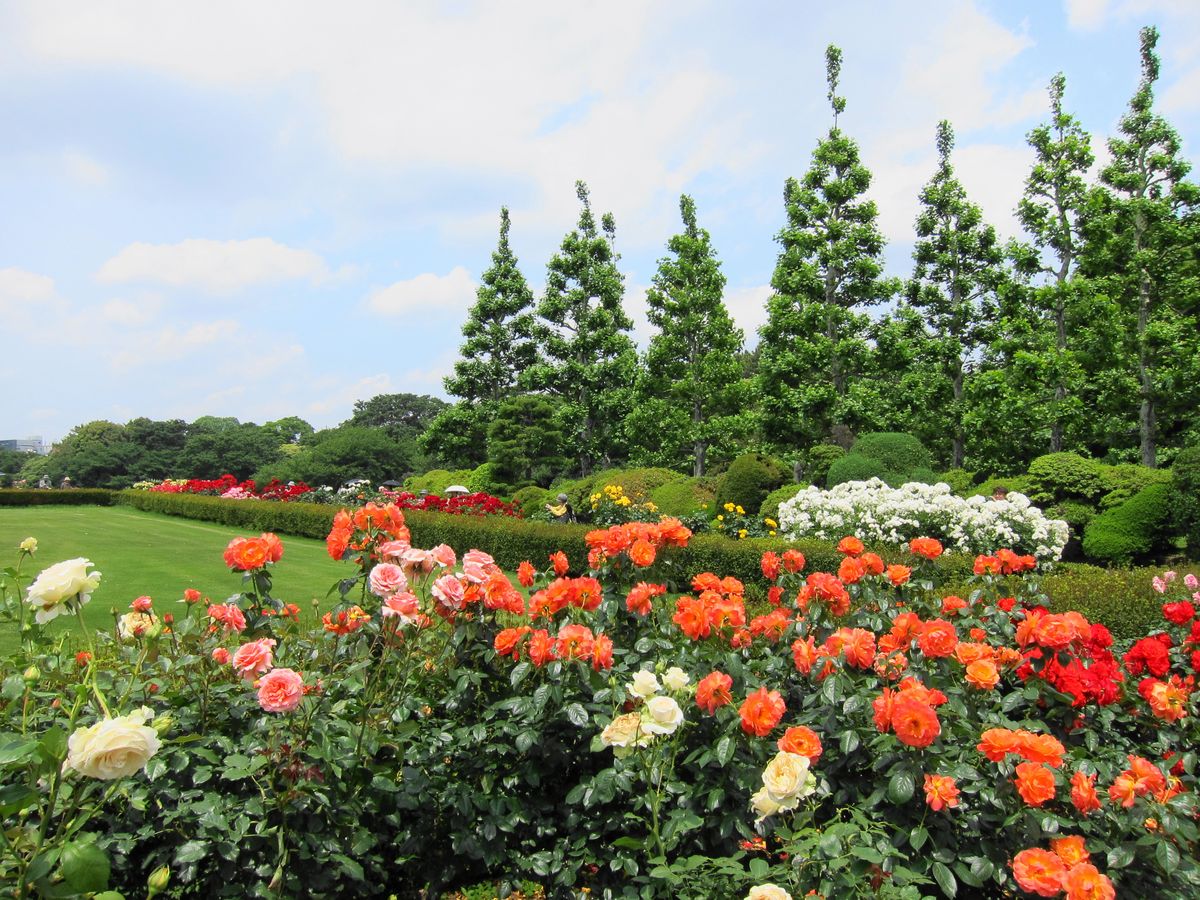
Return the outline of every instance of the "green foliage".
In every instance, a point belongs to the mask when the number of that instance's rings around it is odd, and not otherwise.
[[[840,484],[852,481],[866,481],[872,478],[878,478],[890,484],[899,477],[888,469],[880,460],[853,453],[840,458],[831,465],[827,477],[826,486],[830,488]]]
[[[649,494],[651,501],[655,503],[663,515],[679,517],[690,515],[705,508],[711,511],[715,503],[715,492],[709,480],[693,479],[685,479],[666,483],[652,489]]]
[[[107,506],[113,503],[114,493],[108,490],[80,488],[64,490],[0,489],[0,506],[78,505],[92,505]]]
[[[967,496],[975,486],[974,473],[965,470],[961,469],[951,469],[936,475],[935,482],[947,483],[955,493],[961,496]]]
[[[440,464],[457,466],[476,465],[486,460],[487,442],[487,429],[495,413],[483,404],[471,404],[464,401],[448,407],[437,415],[418,439],[418,446]]]
[[[1120,464],[1112,466],[1104,466],[1101,471],[1104,493],[1099,502],[1100,508],[1104,510],[1117,506],[1129,499],[1145,487],[1151,484],[1170,482],[1172,478],[1172,470],[1155,469],[1133,464]]]
[[[816,444],[808,449],[803,455],[804,471],[804,477],[808,479],[811,484],[822,484],[826,482],[829,470],[833,463],[845,456],[846,451],[840,446],[833,444]]]
[[[472,476],[474,470],[456,470],[434,469],[423,474],[405,479],[404,483],[405,489],[417,494],[423,490],[430,494],[442,495],[449,486],[457,484],[466,487],[470,487],[466,483]]]
[[[790,479],[792,473],[778,461],[759,453],[748,453],[736,458],[722,480],[715,499],[717,510],[730,502],[747,510],[758,510],[770,492]]]
[[[354,402],[352,417],[342,427],[383,429],[394,441],[415,440],[448,405],[445,401],[431,396],[406,393],[378,395],[367,400]]]
[[[767,494],[758,511],[760,517],[778,520],[778,513],[780,504],[790,499],[806,487],[805,485],[795,484],[785,484]]]
[[[1173,525],[1176,531],[1186,536],[1188,556],[1195,560],[1200,560],[1200,445],[1185,449],[1177,456],[1172,467],[1173,479],[1173,489],[1171,499]]]
[[[883,432],[860,435],[849,452],[881,461],[886,471],[904,475],[915,469],[931,469],[932,459],[928,451],[923,447],[918,439],[908,434]]]
[[[1002,487],[1011,493],[1016,492],[1031,496],[1032,486],[1028,476],[1015,476],[1011,477],[995,477],[987,479],[969,490],[964,496],[980,496],[991,497],[997,488]]]
[[[544,487],[549,484],[555,474],[568,465],[567,440],[554,404],[544,397],[526,394],[509,399],[500,405],[488,430],[487,453],[497,477],[507,483],[517,485],[537,484]]]
[[[302,446],[300,452],[269,468],[268,473],[283,480],[302,481],[311,485],[339,486],[352,479],[364,478],[376,485],[387,480],[399,480],[414,468],[416,449],[412,437],[399,440],[389,436],[388,429],[344,425],[317,432]]]
[[[707,231],[698,226],[694,201],[684,194],[679,201],[685,231],[672,237],[667,245],[671,255],[660,260],[647,295],[647,319],[657,330],[650,338],[644,369],[640,374],[625,431],[633,454],[670,465],[684,463],[696,476],[704,475],[709,447],[728,443],[747,434],[751,425],[746,383],[742,379],[739,358],[743,344],[743,333],[734,325],[723,302],[725,280]]]
[[[1150,556],[1164,547],[1169,523],[1171,486],[1160,483],[1144,488],[1130,500],[1095,517],[1088,525],[1084,533],[1083,550],[1089,558],[1112,564],[1124,565]]]
[[[1145,568],[1125,569],[1105,569],[1090,565],[1075,564],[1061,567],[1043,579],[1043,587],[1050,599],[1052,612],[1078,611],[1090,620],[1105,624],[1118,640],[1133,640],[1160,629],[1163,624],[1161,608],[1164,599],[1151,588],[1151,577],[1161,574],[1161,570]]]
[[[494,463],[482,463],[473,470],[463,484],[473,493],[489,493],[497,496],[508,492],[508,482],[500,479],[498,470]]]
[[[1085,528],[1098,514],[1094,507],[1086,503],[1071,501],[1064,501],[1048,508],[1045,511],[1048,516],[1066,521],[1071,527],[1073,534],[1082,535]]]
[[[521,488],[512,494],[511,502],[520,509],[527,519],[535,513],[542,510],[545,504],[549,502],[553,495],[550,490],[533,485]]]
[[[1105,491],[1104,468],[1102,464],[1074,453],[1065,452],[1049,454],[1039,457],[1030,464],[1028,474],[1030,490],[1029,497],[1036,503],[1050,503],[1071,499],[1093,501]]]

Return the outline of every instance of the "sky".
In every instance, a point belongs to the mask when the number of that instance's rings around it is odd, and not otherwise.
[[[86,421],[231,416],[260,423],[296,414],[320,429],[348,419],[355,401],[394,391],[445,395],[442,382],[458,357],[463,322],[496,244],[501,205],[512,211],[511,245],[535,294],[543,288],[546,264],[579,216],[574,181],[588,182],[594,211],[614,213],[628,309],[643,347],[649,336],[643,295],[670,236],[680,230],[678,195],[692,194],[728,280],[726,303],[752,346],[764,318],[787,177],[802,175],[829,122],[823,49],[832,41],[844,51],[841,128],[861,145],[886,238],[889,274],[909,275],[918,191],[934,172],[936,122],[951,119],[958,139],[952,160],[969,193],[1003,235],[1019,234],[1013,213],[1032,159],[1024,136],[1047,117],[1046,85],[1058,70],[1068,78],[1065,104],[1092,134],[1099,155],[1138,85],[1138,27],[1153,23],[1162,31],[1157,107],[1181,133],[1187,159],[1200,162],[1200,2],[1185,0],[929,0],[914,2],[522,2],[365,2],[88,0],[0,1],[0,439],[39,435],[51,443]]]

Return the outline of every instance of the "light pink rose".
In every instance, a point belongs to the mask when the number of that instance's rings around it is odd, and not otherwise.
[[[386,561],[400,561],[405,551],[412,547],[408,540],[399,539],[382,543],[377,546],[377,551],[382,559]]]
[[[1166,588],[1166,584],[1159,576],[1154,576],[1152,579],[1152,586],[1155,591],[1161,594],[1165,592]]]
[[[152,607],[152,599],[148,596],[141,596],[132,601],[131,608],[138,612],[147,613],[151,611]]]
[[[437,564],[445,568],[451,568],[456,564],[457,558],[455,551],[449,546],[445,544],[441,544],[428,551]]]
[[[463,557],[463,574],[470,583],[479,584],[484,582],[489,574],[496,568],[493,557],[486,553],[472,548]]]
[[[429,573],[436,563],[430,552],[422,549],[409,547],[404,553],[401,559],[401,565],[407,576],[411,578],[419,574]]]
[[[208,607],[207,613],[210,617],[223,625],[225,630],[239,632],[244,631],[246,627],[245,617],[241,609],[233,604],[213,604]]]
[[[290,668],[276,668],[264,675],[256,682],[258,689],[258,701],[263,710],[269,712],[290,712],[299,706],[304,694],[302,677]]]
[[[229,663],[230,657],[229,651],[224,647],[217,647],[212,652],[212,659],[221,665],[225,665]]]
[[[390,563],[380,563],[373,568],[369,576],[369,582],[371,591],[381,598],[406,590],[408,586],[408,582],[403,570],[400,566]]]
[[[444,575],[434,582],[431,589],[433,596],[444,606],[454,610],[459,610],[463,608],[464,592],[464,586],[458,578],[452,575]]]
[[[1189,589],[1195,589],[1200,585],[1200,581],[1195,574],[1189,573],[1184,576],[1184,584]]]
[[[418,598],[412,593],[407,591],[391,595],[384,599],[381,613],[384,618],[398,617],[406,624],[412,624],[418,620],[420,613]]]
[[[272,648],[276,645],[276,640],[269,638],[264,638],[241,645],[234,654],[232,660],[234,669],[244,678],[248,680],[254,680],[255,675],[265,673],[271,668],[273,660]]]

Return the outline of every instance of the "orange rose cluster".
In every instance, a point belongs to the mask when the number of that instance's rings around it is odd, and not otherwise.
[[[1116,895],[1111,880],[1100,872],[1090,861],[1090,854],[1081,835],[1051,839],[1051,849],[1031,848],[1020,851],[1012,861],[1013,876],[1024,891],[1044,897],[1056,897],[1064,893],[1069,900],[1114,900]]]
[[[660,550],[665,547],[686,547],[693,533],[676,518],[664,517],[657,523],[633,522],[588,532],[585,538],[589,550],[597,554],[593,561],[618,558],[623,552],[635,566],[645,568],[654,563]]]
[[[269,563],[277,563],[283,555],[283,545],[274,533],[264,533],[258,538],[237,537],[230,541],[223,554],[226,564],[235,571],[251,571],[265,567]]]

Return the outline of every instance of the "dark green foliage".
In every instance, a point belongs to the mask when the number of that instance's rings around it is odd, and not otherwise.
[[[1106,563],[1126,565],[1133,561],[1149,557],[1164,547],[1170,520],[1171,485],[1159,483],[1146,487],[1128,501],[1099,515],[1090,522],[1084,533],[1083,550],[1087,557]]]
[[[839,484],[854,481],[866,481],[872,478],[878,478],[889,483],[897,479],[896,473],[892,472],[880,460],[858,454],[849,454],[834,462],[830,468],[825,485],[831,488]]]
[[[387,480],[400,480],[415,467],[416,447],[413,438],[397,439],[389,436],[389,431],[383,428],[344,425],[316,432],[301,448],[300,452],[269,468],[270,472],[282,480],[302,481],[314,486],[338,486],[352,479],[364,478],[376,485]]]
[[[1074,535],[1081,535],[1086,527],[1098,514],[1094,507],[1086,503],[1070,501],[1065,501],[1046,508],[1045,513],[1050,517],[1066,521],[1071,527]]]
[[[774,459],[758,453],[748,453],[738,457],[734,460],[720,485],[715,500],[718,512],[727,503],[739,505],[749,512],[758,510],[769,492],[790,480],[791,472]]]
[[[1200,446],[1186,448],[1176,458],[1172,467],[1173,477],[1173,489],[1171,498],[1173,526],[1176,531],[1187,537],[1187,551],[1190,558],[1200,561]]]
[[[926,467],[917,467],[908,472],[901,484],[908,482],[916,482],[926,484],[934,484],[939,480],[937,473],[930,468]]]
[[[1010,477],[996,477],[988,479],[968,490],[964,496],[984,496],[990,498],[998,487],[1004,487],[1009,493],[1018,492],[1030,497],[1032,489],[1029,476],[1014,476]]]
[[[406,439],[415,440],[448,405],[445,401],[430,396],[406,393],[376,395],[368,400],[354,402],[352,417],[342,425],[358,428],[382,429],[397,442]]]
[[[832,444],[817,444],[807,450],[804,455],[803,476],[812,484],[825,485],[830,466],[836,461],[844,456],[846,452],[842,447]]]
[[[529,517],[534,513],[542,509],[553,495],[550,490],[532,485],[520,489],[513,493],[510,501],[521,510],[525,517]]]
[[[1073,453],[1066,452],[1042,455],[1029,465],[1028,477],[1030,489],[1029,496],[1036,503],[1052,503],[1070,499],[1090,501],[1096,500],[1105,490],[1104,467],[1101,463]]]
[[[465,482],[469,480],[473,470],[455,470],[435,469],[418,476],[414,476],[405,480],[405,489],[417,494],[423,490],[428,493],[442,495],[447,487],[456,484],[467,486]]]
[[[768,493],[758,512],[760,517],[773,519],[777,521],[780,504],[793,497],[808,486],[797,484],[786,484]]]
[[[1101,473],[1103,488],[1106,492],[1100,499],[1099,505],[1102,510],[1108,509],[1121,504],[1150,484],[1170,482],[1172,475],[1170,470],[1154,469],[1134,464],[1120,464],[1113,466],[1104,466]]]
[[[904,475],[915,469],[932,469],[932,457],[916,437],[903,433],[881,432],[861,435],[853,444],[850,453],[875,459],[882,463],[886,471]]]
[[[81,489],[58,490],[0,489],[0,506],[78,505],[92,505],[107,506],[113,503],[114,493],[108,490],[79,488]]]
[[[509,493],[509,483],[499,477],[499,473],[494,463],[482,463],[473,470],[463,484],[473,493],[488,493],[498,496]]]
[[[567,440],[554,404],[546,398],[534,395],[520,395],[506,401],[500,405],[488,430],[488,457],[498,479],[509,484],[518,485],[537,484],[544,487],[549,484],[555,474],[568,465]]]

